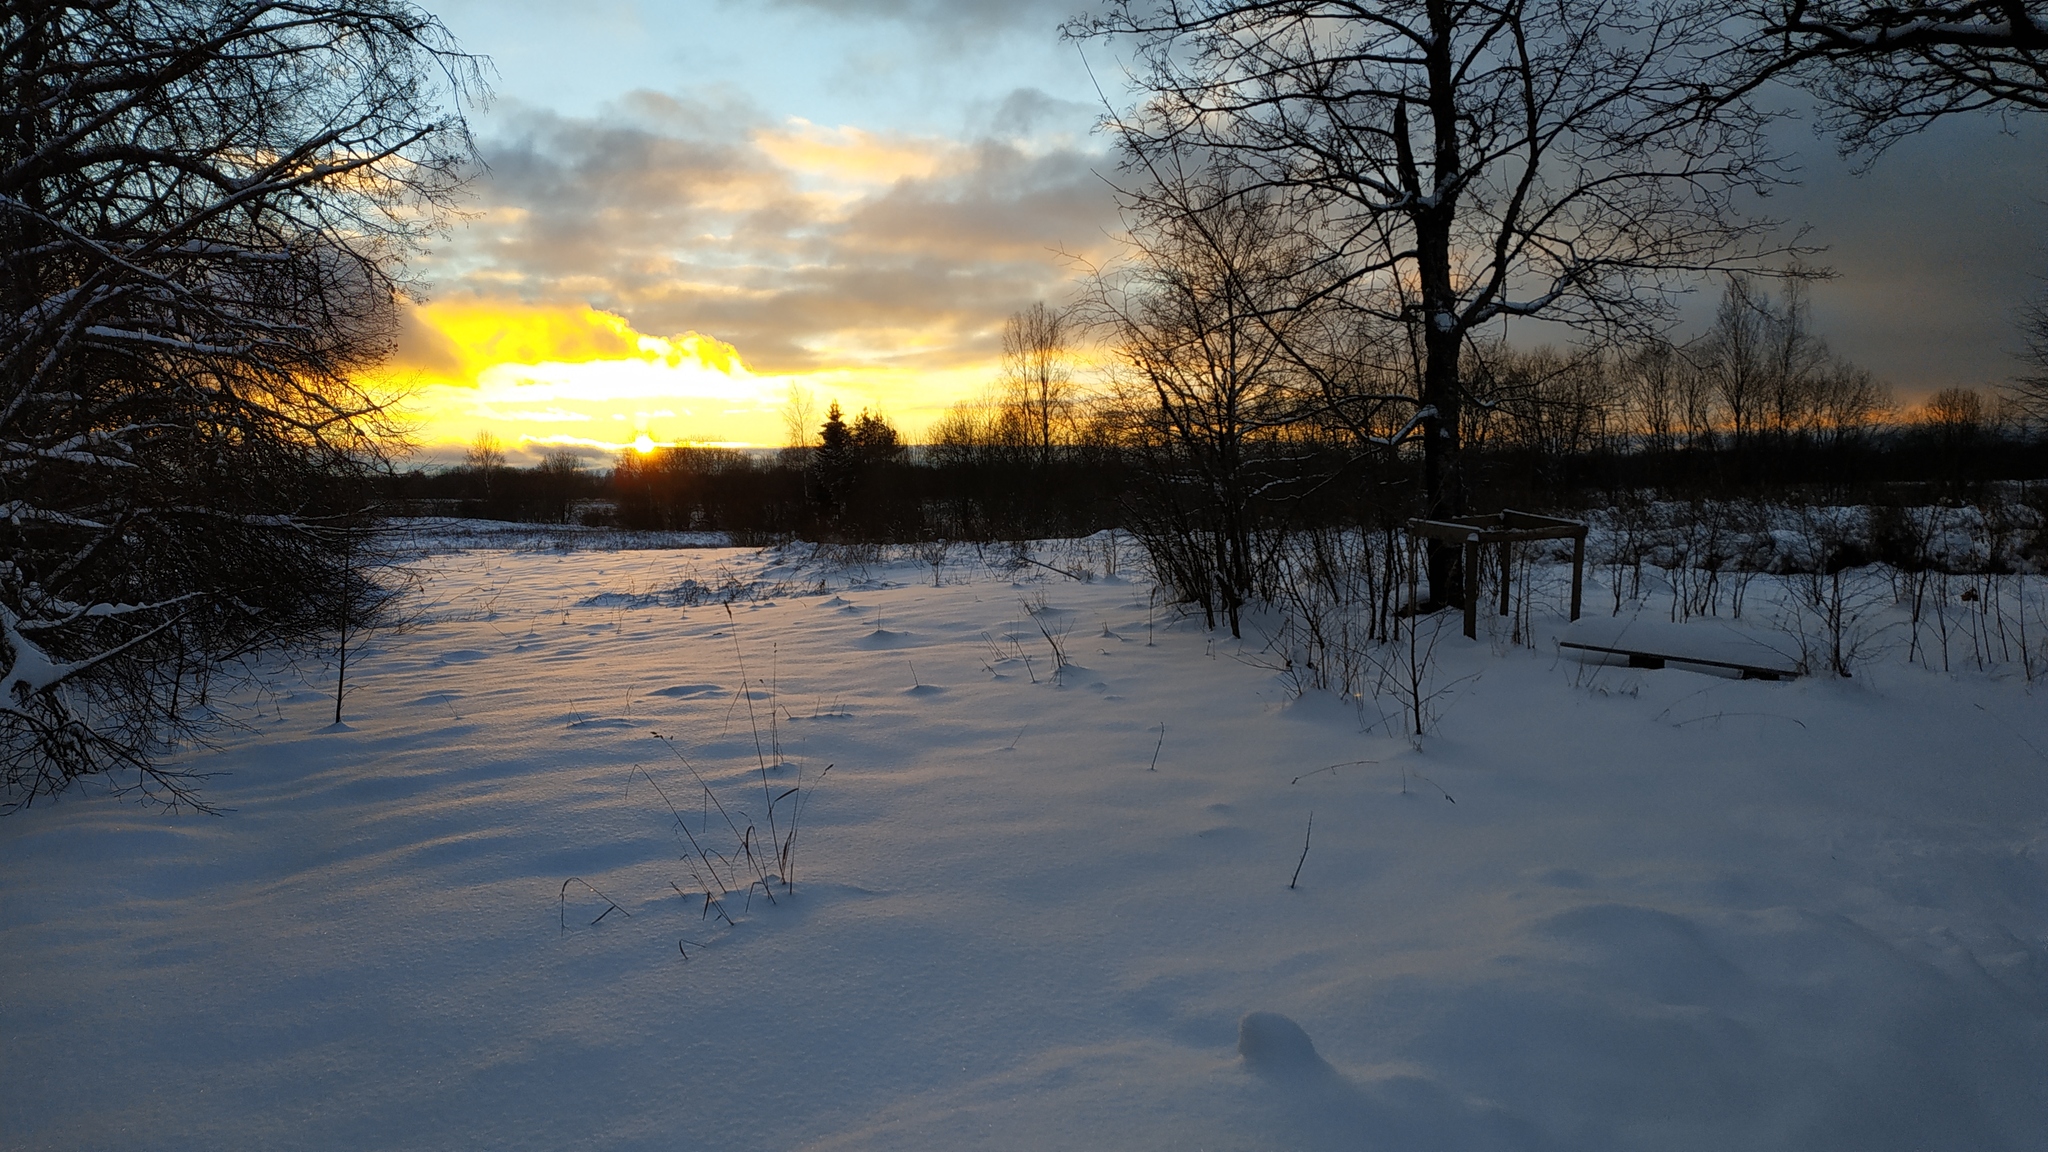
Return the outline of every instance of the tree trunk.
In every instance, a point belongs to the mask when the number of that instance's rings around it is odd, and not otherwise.
[[[1457,331],[1439,332],[1433,318],[1425,342],[1425,377],[1421,400],[1436,413],[1423,421],[1426,516],[1432,519],[1446,519],[1466,513],[1460,442],[1461,398],[1458,383],[1461,336]],[[1463,601],[1462,553],[1458,544],[1433,538],[1427,542],[1428,606],[1460,605]]]
[[[1417,238],[1417,264],[1423,329],[1424,371],[1420,402],[1433,413],[1423,420],[1426,516],[1437,520],[1464,514],[1466,506],[1461,463],[1461,395],[1459,372],[1463,331],[1452,273],[1451,237],[1458,197],[1448,187],[1452,175],[1460,171],[1455,65],[1450,50],[1454,22],[1446,4],[1434,3],[1429,8],[1434,41],[1427,51],[1432,150],[1427,188],[1417,173],[1410,187],[1423,198],[1413,217]],[[1464,599],[1461,549],[1453,543],[1431,539],[1427,544],[1428,606],[1462,605]],[[1406,142],[1405,123],[1399,136]]]

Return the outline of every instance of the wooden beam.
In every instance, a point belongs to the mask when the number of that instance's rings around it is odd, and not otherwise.
[[[1581,615],[1586,533],[1582,527],[1574,536],[1570,612],[1570,620],[1577,621]]]
[[[1445,521],[1411,520],[1407,526],[1411,534],[1461,543],[1474,536],[1482,543],[1514,542],[1573,538],[1584,529],[1579,527],[1527,528],[1514,529],[1488,528]]]
[[[1511,542],[1503,541],[1498,544],[1498,559],[1500,574],[1499,615],[1506,616],[1510,614],[1511,564]]]
[[[1542,527],[1576,529],[1584,529],[1586,524],[1580,521],[1512,510],[1503,510],[1498,517],[1503,527],[1512,528],[1537,528]]]
[[[1484,530],[1474,526],[1459,524],[1452,522],[1415,519],[1408,522],[1407,527],[1411,535],[1423,536],[1458,543],[1462,543],[1468,538]]]

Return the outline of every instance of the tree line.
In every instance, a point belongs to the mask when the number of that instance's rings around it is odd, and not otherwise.
[[[746,542],[799,538],[872,542],[1023,539],[1075,535],[1191,514],[1190,476],[1207,476],[1199,503],[1241,508],[1221,515],[1317,526],[1420,514],[1419,451],[1389,428],[1361,455],[1353,427],[1328,415],[1318,390],[1271,385],[1246,393],[1185,382],[1164,399],[1089,377],[1083,307],[1064,312],[1039,304],[1010,318],[1004,369],[985,394],[954,403],[915,447],[879,412],[794,429],[795,443],[773,452],[690,446],[621,452],[609,469],[591,468],[575,452],[557,448],[532,469],[508,468],[498,441],[482,433],[460,469],[394,474],[381,497],[392,510],[649,529],[724,532]],[[1474,505],[1580,510],[1612,503],[1623,491],[1648,488],[1676,498],[1762,496],[1799,489],[1830,503],[1884,503],[1898,495],[1971,500],[1989,483],[2048,475],[2048,426],[2022,389],[1945,388],[1915,407],[1898,407],[1889,389],[1811,331],[1804,281],[1729,277],[1712,326],[1687,341],[1654,336],[1619,345],[1515,348],[1498,339],[1472,342],[1460,433]],[[1120,359],[1149,355],[1144,348],[1109,348]]]

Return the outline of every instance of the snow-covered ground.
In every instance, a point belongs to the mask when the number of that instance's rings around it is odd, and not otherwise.
[[[1402,733],[1396,702],[1293,695],[1265,656],[1173,615],[1132,575],[1068,581],[1039,566],[1009,572],[960,553],[939,574],[916,559],[825,569],[751,551],[469,549],[430,556],[417,627],[369,641],[339,730],[317,668],[246,698],[251,723],[179,761],[216,773],[204,795],[232,815],[172,814],[85,791],[1,820],[0,1144],[10,1148],[958,1148],[1994,1150],[2048,1147],[2048,710],[2015,670],[1942,674],[1891,659],[1839,678],[1770,683],[1582,664],[1554,648],[1563,621],[1538,611],[1534,648],[1446,631],[1436,655],[1437,728],[1417,744]],[[706,906],[703,855],[737,847],[692,767],[741,829],[802,814],[789,891]]]

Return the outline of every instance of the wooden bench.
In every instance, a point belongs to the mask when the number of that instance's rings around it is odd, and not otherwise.
[[[1559,647],[1627,657],[1630,668],[1663,669],[1667,661],[1735,670],[1740,671],[1740,679],[1771,681],[1795,678],[1800,672],[1795,668],[1723,660],[1638,648],[1602,645],[1575,641],[1559,641]]]

